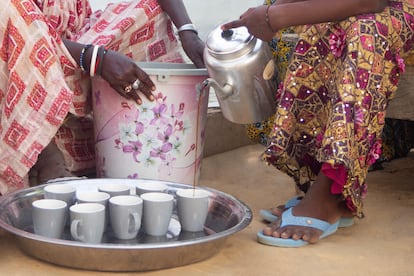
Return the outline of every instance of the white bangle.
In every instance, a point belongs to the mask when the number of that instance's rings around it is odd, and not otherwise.
[[[177,33],[179,33],[183,31],[191,31],[197,34],[198,34],[198,31],[195,25],[190,23],[189,24],[185,24],[180,27],[177,29]]]
[[[90,77],[94,77],[95,73],[95,69],[96,69],[95,67],[97,58],[98,48],[99,50],[99,45],[95,45],[93,49],[92,56],[91,56],[90,73]]]

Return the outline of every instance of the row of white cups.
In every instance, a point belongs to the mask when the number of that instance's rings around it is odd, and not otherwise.
[[[177,190],[175,195],[167,193],[168,186],[162,183],[155,182],[140,182],[132,187],[122,184],[112,184],[98,185],[96,190],[80,191],[68,183],[45,185],[44,190],[44,198],[32,201],[32,213],[34,233],[46,237],[60,239],[67,224],[70,229],[70,234],[74,240],[89,243],[100,243],[109,224],[116,238],[122,240],[135,239],[142,226],[145,234],[152,236],[166,236],[175,206],[182,230],[192,232],[203,231],[208,212],[210,194],[207,190],[190,188]]]

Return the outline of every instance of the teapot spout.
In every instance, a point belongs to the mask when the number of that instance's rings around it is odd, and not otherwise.
[[[215,91],[216,95],[219,99],[223,100],[229,97],[233,94],[233,88],[231,85],[227,84],[223,85],[225,86],[220,86],[220,84],[215,80],[211,78],[207,78],[209,79],[204,80],[202,86],[204,87],[202,88],[212,87]]]

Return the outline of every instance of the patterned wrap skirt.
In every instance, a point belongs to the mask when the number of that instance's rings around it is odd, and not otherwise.
[[[293,177],[299,188],[305,193],[321,171],[333,180],[331,192],[342,197],[351,211],[357,216],[363,217],[363,200],[367,192],[366,178],[369,167],[380,157],[382,140],[381,136],[385,121],[385,113],[389,100],[393,98],[400,76],[404,71],[405,66],[403,58],[409,54],[413,47],[414,7],[410,0],[389,1],[388,7],[382,13],[360,15],[338,22],[301,26],[298,41],[295,46],[286,69],[283,82],[279,84],[277,110],[272,120],[263,159],[269,164]]]

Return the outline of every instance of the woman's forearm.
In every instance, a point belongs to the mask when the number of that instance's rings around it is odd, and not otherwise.
[[[158,0],[158,2],[163,10],[168,14],[176,27],[178,28],[183,25],[192,23],[192,22],[187,12],[184,4],[182,0]]]
[[[297,2],[306,1],[308,0],[279,0],[275,1],[274,5],[281,4],[292,3]]]
[[[277,1],[269,10],[269,16],[270,22],[274,29],[281,29],[287,27],[308,24],[313,24],[326,22],[339,21],[351,16],[366,13],[373,13],[382,11],[387,4],[387,0],[335,0],[310,0],[289,2],[289,0],[282,0],[281,2]]]
[[[81,52],[85,45],[72,41],[66,39],[62,39],[62,40],[69,52],[73,58],[77,63],[80,67],[80,56]],[[90,51],[89,51],[85,53],[84,58],[84,64],[85,64],[89,65],[91,60],[91,55]]]

